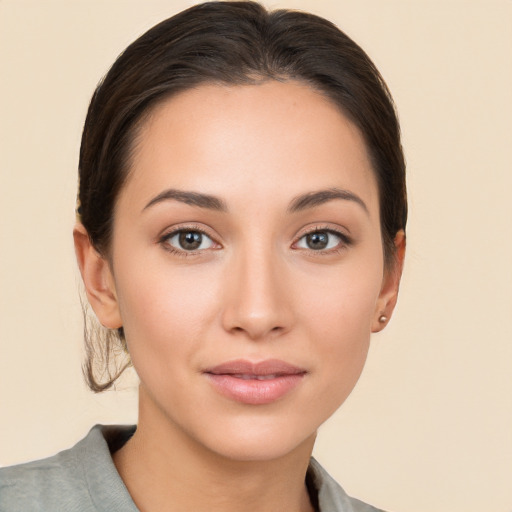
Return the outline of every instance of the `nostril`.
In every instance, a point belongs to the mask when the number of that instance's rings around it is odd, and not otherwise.
[[[277,336],[284,332],[285,328],[281,326],[268,327],[264,325],[259,325],[251,324],[253,325],[239,326],[233,326],[230,330],[232,334],[238,335],[242,334],[253,340]]]
[[[289,330],[293,321],[293,316],[290,301],[281,291],[285,288],[280,280],[275,279],[272,272],[261,272],[256,265],[250,265],[246,261],[246,266],[239,271],[244,279],[237,279],[233,286],[227,287],[225,298],[221,307],[221,322],[225,331],[235,335],[253,340],[261,340],[270,336],[274,338]]]

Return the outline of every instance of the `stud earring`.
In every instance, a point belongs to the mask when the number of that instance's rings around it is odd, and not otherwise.
[[[379,320],[380,323],[385,323],[388,319],[388,317],[384,315],[381,315],[378,320]]]

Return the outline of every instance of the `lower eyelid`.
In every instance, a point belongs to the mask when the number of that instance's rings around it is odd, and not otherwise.
[[[169,231],[158,237],[157,242],[163,246],[167,251],[191,256],[206,251],[213,249],[218,249],[223,246],[205,230],[197,226],[180,226]],[[292,248],[304,249],[318,255],[337,252],[344,248],[353,244],[353,240],[345,233],[331,228],[316,227],[316,228],[301,234],[292,245]],[[196,232],[209,239],[210,241],[209,247],[192,250],[187,250],[176,246],[170,243],[170,240],[183,232]],[[312,249],[309,247],[296,247],[305,237],[315,233],[326,233],[339,239],[334,247],[323,249]]]
[[[215,249],[220,247],[220,245],[213,236],[210,235],[206,230],[194,225],[186,225],[182,226],[176,227],[165,232],[156,239],[156,243],[162,245],[167,251],[177,253],[183,253],[186,255],[193,255],[211,249]],[[211,241],[210,247],[192,250],[187,250],[174,245],[170,241],[175,237],[184,232],[197,232]]]
[[[179,230],[172,233],[166,238],[167,243],[168,243],[174,247],[175,246],[171,244],[171,240],[178,238],[181,233],[185,233],[190,232],[198,233],[202,236],[201,245],[205,242],[204,237],[210,242],[207,242],[209,246],[204,248],[198,247],[197,249],[193,250],[186,251],[184,248],[176,247],[176,249],[181,250],[192,253],[196,251],[199,252],[210,248],[214,246],[215,242],[210,236],[203,232],[198,230],[188,230]]]
[[[296,241],[293,245],[295,245],[307,236],[316,233],[328,233],[329,235],[337,237],[341,243],[345,245],[349,245],[352,243],[352,239],[344,233],[340,231],[335,230],[331,228],[318,228],[304,233],[298,237]]]

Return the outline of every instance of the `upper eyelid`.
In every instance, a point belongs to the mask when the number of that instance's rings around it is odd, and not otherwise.
[[[163,230],[160,235],[157,236],[157,242],[162,242],[183,231],[196,231],[208,237],[216,244],[221,246],[223,245],[219,240],[220,237],[212,233],[213,229],[192,222],[169,227]],[[299,231],[293,240],[292,245],[296,244],[301,239],[309,234],[317,232],[328,232],[340,237],[344,243],[348,243],[352,242],[352,237],[347,228],[335,227],[325,224],[315,224]]]
[[[344,233],[342,229],[326,226],[322,227],[318,225],[302,232],[297,236],[293,242],[291,247],[296,250],[305,250],[317,255],[322,254],[332,253],[340,250],[340,246],[345,248],[353,245],[354,241],[351,235]],[[317,232],[327,232],[339,238],[339,242],[335,248],[316,250],[296,247],[302,239],[308,235]]]
[[[155,242],[166,250],[180,255],[187,256],[197,255],[201,253],[222,248],[222,244],[218,242],[217,238],[208,233],[206,229],[193,225],[187,225],[170,227],[157,236]],[[197,232],[213,241],[213,247],[210,247],[202,249],[187,250],[176,247],[169,241],[181,232]]]
[[[186,223],[188,224],[173,226],[169,227],[163,230],[157,237],[158,240],[164,239],[183,231],[195,231],[207,236],[213,240],[217,243],[219,243],[216,236],[210,231],[213,231],[200,225],[193,223]]]
[[[307,235],[312,233],[319,232],[329,232],[339,236],[346,239],[351,239],[351,236],[349,230],[345,228],[345,229],[339,227],[335,227],[328,225],[315,225],[300,231],[296,238],[298,240]]]

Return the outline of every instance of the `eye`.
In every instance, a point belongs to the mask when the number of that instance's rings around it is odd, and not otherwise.
[[[341,233],[337,233],[331,230],[317,230],[302,236],[296,244],[296,247],[316,251],[320,251],[333,249],[341,245],[339,244],[348,245],[348,240]]]
[[[180,230],[169,234],[164,237],[163,241],[170,245],[173,248],[180,251],[197,251],[212,248],[214,244],[213,240],[203,232],[195,230]]]

